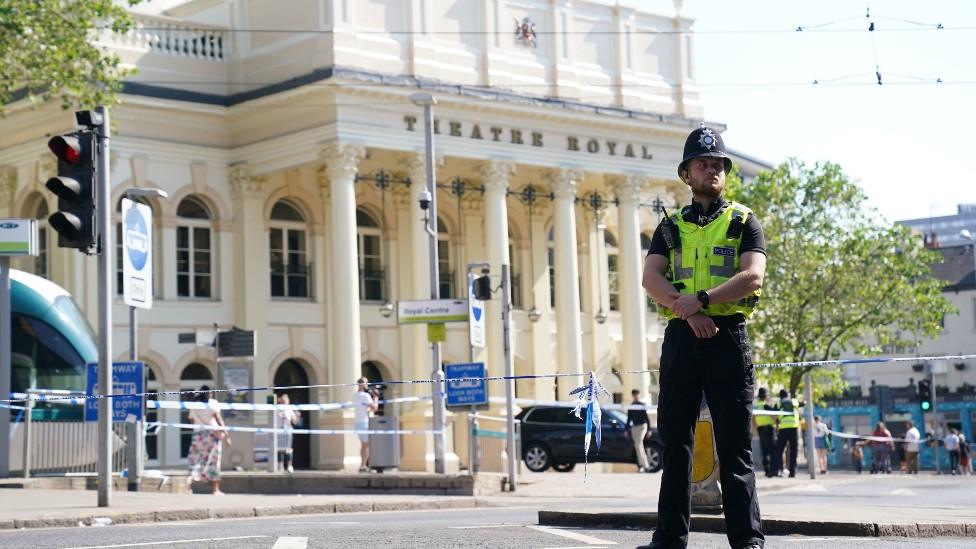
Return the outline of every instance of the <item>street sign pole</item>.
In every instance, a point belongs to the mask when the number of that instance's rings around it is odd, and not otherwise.
[[[816,479],[817,473],[817,451],[815,445],[814,418],[812,384],[812,377],[810,373],[804,374],[804,388],[805,412],[807,424],[807,438],[806,442],[809,474],[811,479]]]
[[[109,396],[113,393],[112,372],[112,322],[111,299],[113,284],[112,258],[114,254],[110,189],[110,121],[109,110],[101,105],[94,110],[102,116],[98,127],[97,182],[96,193],[98,233],[100,241],[98,260],[98,307],[99,311],[98,376],[101,381],[99,386],[98,421],[98,507],[110,507],[112,498],[111,472],[112,403]]]
[[[510,269],[509,264],[502,264],[502,301],[504,360],[506,383],[506,419],[507,431],[506,442],[509,491],[514,492],[517,486],[516,465],[517,461],[515,439],[514,408],[514,379],[512,379],[514,367],[512,351],[512,336],[510,327],[511,311],[511,292]]]

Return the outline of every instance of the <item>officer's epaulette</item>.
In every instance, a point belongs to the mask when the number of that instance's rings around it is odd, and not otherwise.
[[[732,219],[727,230],[727,234],[726,237],[730,239],[737,239],[741,236],[744,226],[746,214],[742,211],[734,208],[732,215]]]

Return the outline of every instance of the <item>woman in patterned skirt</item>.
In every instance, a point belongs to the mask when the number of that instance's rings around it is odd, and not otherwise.
[[[193,481],[206,480],[210,481],[213,495],[223,495],[219,488],[221,472],[220,468],[223,442],[230,446],[231,440],[226,430],[224,421],[220,413],[219,404],[208,386],[204,385],[200,389],[195,400],[206,405],[202,408],[194,408],[189,411],[191,422],[202,427],[195,430],[189,450],[188,459],[191,483],[188,483],[188,490],[192,491],[191,485]]]

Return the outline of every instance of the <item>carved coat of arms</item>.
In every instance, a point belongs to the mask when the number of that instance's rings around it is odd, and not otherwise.
[[[521,44],[528,47],[537,47],[537,34],[535,28],[535,23],[531,21],[527,16],[520,21],[516,17],[515,22],[515,36],[517,41]]]

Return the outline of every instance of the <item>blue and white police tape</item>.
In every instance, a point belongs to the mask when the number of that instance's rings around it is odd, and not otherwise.
[[[49,402],[55,404],[78,405],[84,405],[85,401],[89,398],[87,395],[74,392],[64,391],[52,392],[52,394],[44,394],[32,393],[22,393],[24,392],[11,393],[11,399],[4,402],[25,402],[29,400],[37,402]]]
[[[596,448],[598,452],[602,441],[602,414],[599,402],[599,396],[611,397],[610,393],[597,381],[594,373],[590,372],[589,379],[586,384],[569,392],[570,395],[577,394],[578,398],[572,413],[581,420],[581,410],[585,405],[586,411],[584,441],[584,483],[586,480],[586,473],[588,462],[588,453],[592,435],[595,435]]]
[[[153,422],[146,422],[146,429],[157,429],[161,427],[170,427],[188,430],[199,431],[208,430],[234,432],[265,433],[269,434],[282,433],[328,435],[364,434],[389,435],[441,435],[444,431],[430,430],[384,430],[362,429],[277,429],[261,427],[231,426],[220,426],[185,423]]]
[[[847,439],[860,439],[875,442],[914,442],[924,444],[928,441],[925,439],[910,441],[911,440],[885,436],[863,435],[853,434],[831,430],[826,431],[835,437]]]
[[[921,362],[941,360],[963,360],[976,358],[976,354],[915,357],[885,357],[777,363],[759,363],[754,366],[760,368],[824,366],[832,366],[854,364],[912,362]],[[357,383],[249,387],[232,389],[210,389],[215,393],[242,393],[258,391],[282,391],[292,389],[314,389],[352,387],[357,386]],[[590,374],[582,373],[571,373],[474,377],[458,378],[449,380],[450,383],[473,381],[491,381],[524,380],[569,377],[582,377]],[[139,393],[126,393],[103,395],[90,395],[69,397],[65,396],[47,395],[43,400],[115,398],[147,396],[197,394],[198,390],[177,390],[175,391],[154,391]],[[374,385],[432,384],[436,381],[429,379],[417,379],[415,380],[395,380],[370,383]],[[621,374],[659,372],[659,368],[617,372]],[[0,399],[0,403],[12,403],[26,401],[25,397],[20,398]]]
[[[964,360],[976,358],[976,354],[968,354],[964,355],[951,355],[935,356],[913,357],[883,357],[852,359],[841,359],[814,361],[798,362],[770,363],[759,363],[753,365],[757,368],[781,368],[819,366],[831,366],[855,364],[886,363],[909,362],[924,362],[942,360]]]
[[[146,400],[146,406],[150,409],[178,409],[182,410],[199,409],[212,409],[246,411],[272,411],[283,410],[312,411],[331,411],[355,407],[353,402],[311,404],[291,404],[285,405],[261,403],[257,404],[245,403],[218,403],[214,405],[207,402],[193,401],[172,401]],[[379,404],[387,404],[426,401],[430,401],[431,397],[403,397],[376,401]]]

